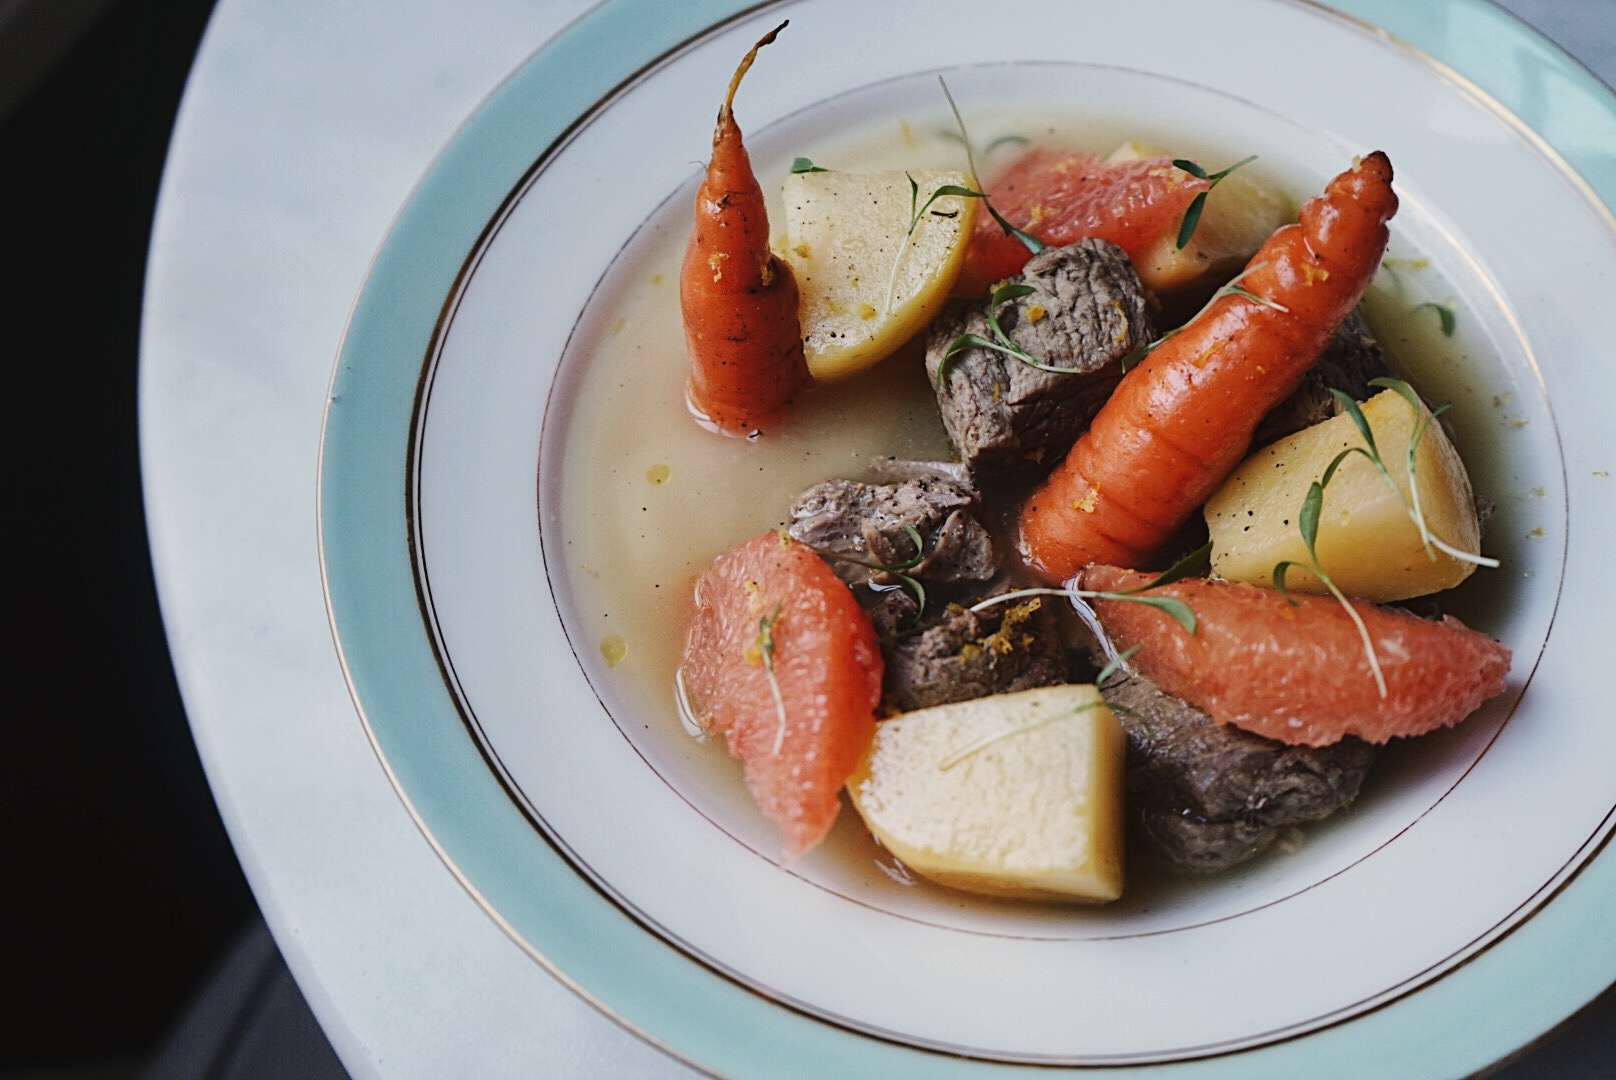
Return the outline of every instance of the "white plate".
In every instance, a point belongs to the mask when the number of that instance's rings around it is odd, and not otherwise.
[[[515,73],[450,144],[401,213],[360,296],[334,379],[321,467],[322,543],[333,619],[358,705],[402,796],[455,872],[518,942],[637,1032],[714,1071],[974,1075],[1027,1063],[1240,1076],[1326,1060],[1349,1074],[1392,1060],[1454,1072],[1486,1065],[1547,1026],[1498,1005],[1499,987],[1553,956],[1571,969],[1535,991],[1562,1017],[1616,976],[1616,945],[1588,937],[1616,875],[1605,849],[1616,805],[1616,728],[1594,712],[1590,659],[1603,631],[1597,540],[1611,529],[1610,435],[1595,410],[1613,388],[1599,330],[1616,263],[1608,154],[1553,129],[1558,115],[1496,86],[1514,114],[1422,53],[1335,13],[1290,0],[1244,0],[1226,5],[1021,3],[1007,19],[948,1],[910,8],[812,0],[735,14],[721,2],[670,12],[631,0],[598,9]],[[1094,118],[1095,130],[1174,138],[1200,155],[1259,153],[1268,172],[1306,193],[1366,149],[1386,148],[1399,171],[1394,253],[1430,258],[1387,303],[1439,299],[1460,313],[1456,338],[1418,373],[1427,392],[1451,400],[1476,485],[1501,503],[1486,544],[1507,567],[1467,590],[1465,613],[1516,651],[1510,691],[1460,728],[1391,754],[1352,814],[1313,833],[1300,851],[1195,885],[1148,881],[1117,906],[1093,912],[982,903],[892,882],[848,821],[824,848],[785,871],[723,752],[683,735],[642,626],[623,626],[622,591],[662,587],[659,611],[675,609],[692,564],[676,543],[638,547],[630,535],[687,536],[707,555],[747,534],[703,541],[688,479],[746,474],[753,447],[700,435],[682,421],[677,334],[648,333],[645,362],[603,371],[608,342],[670,307],[672,267],[719,92],[739,55],[785,14],[793,24],[748,77],[738,108],[760,176],[778,178],[793,155],[829,156],[861,131],[929,130],[947,117],[934,75],[944,73],[977,133],[1032,124],[1028,106]],[[722,484],[770,526],[799,476]],[[1609,96],[1557,54],[1547,55],[1596,120],[1616,114]],[[599,388],[638,383],[662,404],[626,415]],[[1452,25],[1488,27],[1484,4],[1438,4]],[[598,646],[609,636],[630,643],[625,662],[609,666]],[[1500,21],[1487,31],[1514,48],[1541,47]],[[673,482],[651,485],[646,468],[671,462]],[[814,460],[802,467],[815,480],[838,466]]]

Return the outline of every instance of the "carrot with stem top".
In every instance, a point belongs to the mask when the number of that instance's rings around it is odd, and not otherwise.
[[[1244,272],[1184,327],[1162,339],[1124,378],[1074,447],[1021,509],[1018,548],[1029,567],[1049,581],[1064,581],[1091,562],[1137,567],[1146,564],[1215,490],[1246,453],[1258,421],[1294,391],[1340,323],[1352,311],[1376,271],[1388,239],[1387,223],[1397,208],[1389,159],[1378,151],[1354,163],[1305,204],[1296,223],[1275,231],[1252,259]]]
[[[717,119],[710,161],[695,200],[695,220],[680,274],[681,310],[691,368],[686,401],[699,424],[730,435],[755,436],[809,380],[800,329],[798,287],[789,266],[772,254],[764,199],[731,109],[735,91],[761,47],[773,41],[785,22],[758,41],[742,60],[731,81]]]

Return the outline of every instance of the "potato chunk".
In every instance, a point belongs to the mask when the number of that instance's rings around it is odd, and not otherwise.
[[[971,187],[963,172],[935,170],[879,173],[808,172],[789,175],[783,185],[787,222],[786,258],[795,273],[801,293],[800,316],[808,366],[815,380],[829,380],[853,374],[885,358],[916,334],[936,315],[961,271],[979,200],[955,195],[941,196],[926,206],[933,193],[946,186]],[[911,231],[911,215],[921,210]]]
[[[1256,178],[1243,167],[1217,183],[1207,195],[1205,206],[1190,242],[1179,249],[1176,229],[1153,242],[1136,255],[1133,260],[1141,281],[1154,292],[1169,293],[1207,281],[1212,276],[1224,277],[1238,270],[1274,230],[1295,218],[1295,208],[1276,186]],[[1142,160],[1167,154],[1162,148],[1131,140],[1118,147],[1106,159],[1108,163]]]
[[[1452,547],[1472,554],[1479,551],[1480,529],[1470,482],[1460,457],[1438,423],[1429,424],[1418,446],[1411,489],[1406,454],[1417,421],[1413,408],[1397,392],[1388,389],[1360,406],[1397,492],[1363,455],[1356,453],[1343,462],[1325,488],[1315,547],[1321,566],[1345,593],[1383,603],[1433,593],[1456,585],[1472,572],[1475,564],[1438,552],[1429,557],[1404,503],[1414,489],[1429,532]],[[1326,588],[1306,567],[1308,555],[1299,530],[1299,514],[1309,487],[1342,449],[1366,445],[1349,416],[1342,413],[1251,454],[1206,504],[1205,513],[1213,545],[1212,570],[1227,579],[1271,586],[1274,566],[1285,559],[1302,564],[1287,571],[1286,588],[1322,594]]]
[[[1093,686],[1062,684],[917,710],[879,723],[870,751],[847,784],[853,803],[877,839],[910,869],[942,884],[974,892],[1029,899],[1100,902],[1116,899],[1122,892],[1124,732]]]

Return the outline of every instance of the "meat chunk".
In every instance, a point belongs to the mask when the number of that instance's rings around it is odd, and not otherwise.
[[[882,641],[885,666],[883,701],[888,709],[900,712],[1068,681],[1065,651],[1053,614],[1041,598],[998,604],[977,612],[951,604],[938,621],[919,633]]]
[[[913,629],[921,613],[919,600],[911,591],[900,586],[878,588],[870,587],[855,588],[854,593],[868,615],[879,640],[885,644]]]
[[[1164,693],[1142,676],[1131,674],[1105,686],[1104,695],[1128,733],[1127,785],[1130,814],[1151,846],[1176,867],[1197,872],[1218,872],[1251,858],[1269,846],[1287,827],[1320,820],[1347,806],[1356,797],[1376,751],[1368,744],[1350,737],[1326,748],[1291,747],[1214,721],[1194,707]]]
[[[1330,390],[1340,390],[1356,401],[1366,401],[1375,390],[1369,384],[1371,379],[1391,376],[1381,348],[1371,333],[1360,311],[1355,309],[1336,331],[1298,389],[1264,418],[1253,437],[1253,447],[1263,446],[1334,416],[1341,411]]]
[[[837,478],[817,484],[800,493],[792,505],[788,535],[829,557],[834,568],[850,584],[897,584],[896,579],[873,567],[903,567],[903,574],[922,580],[948,583],[990,580],[997,570],[997,555],[991,536],[979,518],[977,491],[962,474],[951,474],[947,466],[883,461],[881,470],[906,477],[882,484]],[[922,541],[919,553],[906,527],[914,529]]]
[[[987,300],[953,304],[934,322],[927,339],[927,370],[937,390],[942,421],[962,460],[971,467],[1015,471],[1058,461],[1085,428],[1120,378],[1118,360],[1156,337],[1142,286],[1122,249],[1101,239],[1086,239],[1067,247],[1047,249],[1028,261],[1022,274],[1012,279],[1032,288],[1032,293],[1005,303],[992,312],[1008,340],[1038,363],[1063,370],[1048,371],[1000,351],[975,345],[944,358],[950,344],[964,333],[995,341]]]

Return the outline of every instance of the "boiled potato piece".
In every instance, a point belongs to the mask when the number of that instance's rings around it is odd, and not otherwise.
[[[1246,166],[1230,174],[1211,188],[1192,239],[1183,249],[1177,247],[1177,229],[1142,250],[1132,261],[1143,284],[1154,291],[1169,293],[1240,269],[1275,229],[1295,219],[1295,208],[1278,188],[1251,175]],[[1168,150],[1132,140],[1119,146],[1106,160],[1111,163],[1140,160],[1167,155]],[[1212,172],[1214,165],[1203,163]]]
[[[937,314],[960,272],[979,200],[955,195],[941,196],[922,211],[911,232],[911,214],[943,186],[971,187],[964,173],[956,171],[853,173],[828,171],[791,174],[782,186],[788,226],[784,256],[795,271],[801,294],[800,315],[808,367],[815,380],[835,379],[859,372],[889,355],[916,334]]]
[[[1384,603],[1437,592],[1455,586],[1472,572],[1475,564],[1438,552],[1432,561],[1402,500],[1411,495],[1406,452],[1417,420],[1410,403],[1393,390],[1384,391],[1360,406],[1397,492],[1363,455],[1355,454],[1343,462],[1325,488],[1315,545],[1320,564],[1344,593]],[[1366,445],[1350,417],[1343,413],[1283,439],[1249,456],[1204,507],[1213,545],[1213,572],[1232,580],[1271,586],[1273,566],[1286,559],[1303,564],[1286,570],[1286,589],[1323,594],[1325,587],[1306,566],[1309,558],[1299,530],[1299,514],[1309,487],[1343,448]],[[1418,446],[1413,479],[1420,507],[1430,533],[1461,552],[1478,553],[1480,532],[1470,481],[1460,457],[1439,424],[1430,423]]]
[[[1117,899],[1123,886],[1123,771],[1126,740],[1121,727],[1092,685],[1061,685],[992,696],[905,713],[879,724],[870,750],[847,784],[854,805],[876,838],[907,867],[942,884],[975,892],[1028,899],[1099,902]]]

